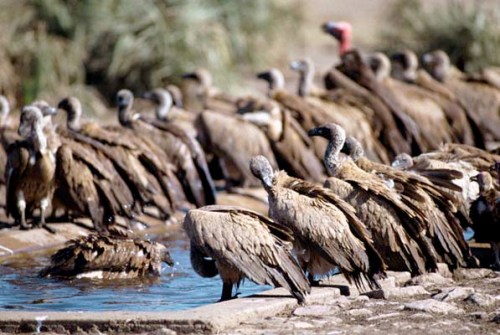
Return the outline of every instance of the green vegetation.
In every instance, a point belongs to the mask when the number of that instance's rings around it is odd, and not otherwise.
[[[437,49],[442,49],[448,53],[453,63],[463,70],[470,71],[475,71],[485,66],[492,65],[500,65],[500,7],[498,3],[479,1],[454,1],[450,0],[438,8],[426,9],[424,0],[396,0],[388,16],[388,24],[382,35],[382,48],[390,52],[408,48],[414,50],[419,54]]]
[[[95,97],[96,88],[110,101],[117,90],[125,86],[137,92],[169,82],[177,82],[181,73],[205,66],[213,73],[217,84],[226,88],[238,80],[237,74],[243,69],[255,70],[281,56],[289,43],[297,43],[301,13],[296,1],[278,0],[141,0],[1,0],[0,6],[0,91],[19,104],[37,97],[75,93]]]

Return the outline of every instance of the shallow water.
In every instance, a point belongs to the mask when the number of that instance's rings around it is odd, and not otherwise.
[[[211,278],[202,278],[195,273],[191,267],[189,256],[189,243],[184,239],[178,236],[173,240],[166,241],[175,262],[173,269],[164,264],[162,275],[158,278],[143,280],[120,280],[104,281],[84,279],[77,279],[69,281],[63,281],[51,278],[38,278],[36,273],[48,263],[48,256],[32,259],[16,260],[15,263],[0,265],[0,310],[27,310],[78,311],[109,311],[113,310],[150,311],[181,310],[215,302],[220,298],[222,283],[219,277]],[[270,288],[269,286],[259,286],[246,280],[239,290],[241,296],[251,295]]]

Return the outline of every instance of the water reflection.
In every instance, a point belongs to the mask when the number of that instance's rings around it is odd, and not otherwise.
[[[216,302],[220,297],[222,284],[219,278],[200,278],[191,268],[188,249],[189,245],[185,238],[177,236],[165,238],[175,262],[174,267],[165,266],[161,276],[157,278],[101,281],[88,279],[76,279],[68,281],[37,277],[37,272],[48,263],[48,257],[27,258],[6,264],[0,265],[0,309],[7,310],[103,311],[118,310],[132,310],[151,311],[178,310],[191,308],[205,304]],[[241,296],[257,293],[269,288],[256,285],[247,280],[240,289]]]

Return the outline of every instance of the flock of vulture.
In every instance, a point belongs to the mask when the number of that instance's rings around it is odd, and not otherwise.
[[[494,254],[494,266],[500,267],[500,155],[494,147],[500,140],[500,69],[488,68],[475,75],[467,75],[454,68],[443,50],[424,54],[421,69],[417,55],[407,50],[388,57],[381,53],[364,55],[351,47],[351,26],[344,22],[328,22],[321,28],[340,42],[340,63],[324,75],[324,87],[314,86],[314,64],[306,59],[289,64],[299,75],[297,92],[286,91],[284,76],[277,68],[257,75],[269,84],[268,97],[231,96],[213,87],[208,71],[200,70],[183,76],[197,88],[189,107],[179,88],[170,86],[145,93],[142,97],[156,105],[155,118],[134,110],[134,94],[125,88],[117,93],[118,126],[105,126],[82,120],[82,106],[76,97],[64,98],[55,108],[40,100],[22,108],[19,124],[9,118],[7,100],[2,102],[2,163],[6,197],[5,210],[22,229],[46,225],[46,218],[61,216],[68,218],[90,217],[97,233],[75,240],[52,256],[52,264],[40,273],[45,276],[73,276],[98,272],[109,279],[159,273],[159,262],[173,263],[165,246],[114,232],[118,216],[133,222],[148,214],[167,221],[176,211],[187,211],[183,225],[191,243],[190,258],[195,271],[205,278],[219,274],[223,282],[222,300],[233,298],[233,288],[246,277],[257,283],[285,287],[301,302],[317,280],[337,269],[361,289],[375,287],[387,270],[408,271],[415,275],[437,270],[438,263],[445,263],[451,268],[479,266],[463,236],[464,229],[472,226],[477,242],[491,243]],[[246,208],[217,204],[217,189],[240,192],[251,187],[263,187],[269,216]],[[52,117],[60,109],[67,113],[67,124],[53,124]]]

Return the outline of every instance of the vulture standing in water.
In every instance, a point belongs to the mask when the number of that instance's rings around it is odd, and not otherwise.
[[[473,223],[474,235],[475,242],[486,243],[490,243],[494,254],[494,261],[493,266],[496,270],[500,270],[500,198],[500,194],[494,189],[492,177],[488,172],[482,171],[477,176],[473,176],[471,179],[477,182],[480,188],[480,195],[471,205],[470,212],[470,216]]]
[[[255,212],[238,207],[228,206],[208,206],[191,210],[187,213],[183,226],[191,242],[191,262],[195,271],[202,277],[213,277],[219,274],[223,282],[221,301],[233,298],[232,291],[234,285],[238,286],[246,277],[259,284],[285,287],[300,303],[304,302],[306,294],[310,292],[310,286],[301,269],[291,253],[292,242],[294,238],[290,229]]]
[[[269,214],[273,220],[289,227],[293,232],[295,240],[294,249],[302,268],[308,273],[309,280],[313,283],[316,275],[328,275],[337,265],[349,282],[354,282],[358,288],[363,288],[366,282],[370,288],[378,287],[376,280],[377,275],[385,276],[386,266],[382,258],[373,245],[368,232],[361,221],[356,217],[354,208],[339,198],[336,194],[329,190],[308,182],[288,176],[284,171],[275,172],[265,157],[258,156],[251,159],[250,164],[251,169],[255,176],[259,178],[268,194],[269,202]]]
[[[171,266],[175,265],[167,248],[163,244],[142,240],[114,230],[110,234],[103,235],[95,233],[69,241],[66,246],[51,256],[51,264],[40,271],[39,276],[44,277],[52,277],[68,279],[77,278],[102,279],[120,279],[153,276],[159,276],[161,272],[161,263],[164,262]]]
[[[118,109],[120,122],[122,126],[132,129],[142,137],[151,139],[164,151],[166,155],[176,168],[175,172],[178,179],[182,184],[186,196],[190,203],[194,204],[198,207],[215,203],[215,188],[205,159],[205,155],[200,145],[197,140],[187,134],[184,130],[173,124],[160,119],[151,118],[140,114],[133,114],[132,110],[134,97],[131,91],[123,89],[117,93]]]
[[[44,121],[42,112],[35,106],[25,106],[22,110],[18,133],[26,140],[13,142],[7,149],[8,158],[6,170],[7,188],[6,196],[7,214],[11,214],[22,229],[30,228],[26,221],[28,213],[29,217],[35,208],[40,208],[40,224],[45,227],[45,221],[46,211],[51,203],[55,187],[55,159],[47,144],[47,138],[44,133]]]
[[[323,120],[321,124],[328,123],[336,123],[340,125],[350,134],[361,142],[366,149],[367,156],[374,160],[385,163],[389,163],[389,159],[386,150],[379,141],[377,136],[374,132],[367,116],[365,112],[366,108],[358,108],[354,106],[346,99],[335,99],[332,94],[328,95],[327,91],[317,94],[318,90],[314,86],[313,82],[314,74],[314,63],[309,59],[305,59],[292,62],[289,67],[299,72],[300,78],[298,90],[298,95],[302,97],[307,103],[318,107],[326,111],[328,115],[327,119]]]
[[[483,133],[484,137],[487,141],[500,141],[500,91],[497,89],[486,84],[475,82],[467,82],[464,74],[460,72],[450,64],[450,60],[447,54],[443,50],[439,50],[423,55],[423,62],[426,68],[435,79],[445,84],[445,86],[455,93],[457,98],[463,106],[470,111],[469,115],[480,128]]]

